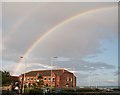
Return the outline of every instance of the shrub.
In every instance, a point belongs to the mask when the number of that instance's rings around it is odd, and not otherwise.
[[[67,88],[63,90],[66,92],[74,92],[76,91],[72,88]]]
[[[34,94],[38,94],[43,95],[43,90],[41,89],[31,89],[29,92],[30,95]]]

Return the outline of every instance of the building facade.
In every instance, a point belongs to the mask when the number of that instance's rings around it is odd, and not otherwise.
[[[62,88],[67,87],[74,87],[75,89],[76,85],[76,78],[74,74],[64,69],[59,69],[57,70],[45,70],[35,71],[31,71],[27,73],[25,73],[25,84],[28,85],[32,85],[38,81],[38,76],[41,75],[42,77],[43,83],[44,81],[44,86],[47,87],[52,87],[50,86],[54,87],[58,87]],[[20,80],[22,84],[24,76],[23,74],[19,76],[19,80]]]

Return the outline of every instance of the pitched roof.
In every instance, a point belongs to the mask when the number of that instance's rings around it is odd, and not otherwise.
[[[18,76],[10,76],[11,81],[14,82],[18,82],[19,80]]]
[[[25,73],[25,76],[36,76],[37,74],[37,72],[33,71],[29,71],[31,72]]]
[[[41,74],[43,76],[50,76],[51,74],[51,70],[39,70],[37,71],[31,71],[25,74],[25,76],[37,76],[37,74]],[[69,72],[66,70],[62,69],[58,69],[56,70],[52,70],[53,73],[58,76],[62,75],[64,72]]]

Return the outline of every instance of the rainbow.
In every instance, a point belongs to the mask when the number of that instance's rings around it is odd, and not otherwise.
[[[25,52],[23,56],[26,57],[30,54],[33,49],[44,39],[50,34],[56,30],[56,29],[60,28],[60,27],[65,25],[74,20],[82,16],[84,16],[88,14],[96,12],[100,10],[104,10],[107,9],[105,10],[113,8],[113,6],[108,6],[110,7],[106,7],[92,10],[81,13],[73,16],[61,22],[54,26],[49,30],[46,32],[44,32],[46,33],[42,35],[44,36],[41,36],[36,40],[34,44],[32,44],[30,48]],[[23,64],[24,58],[22,58],[19,62],[19,63],[13,74],[14,76],[21,65],[22,62]],[[115,7],[115,6],[114,5],[114,7]]]
[[[14,26],[13,24],[13,27],[8,34],[7,33],[4,39],[4,42],[8,42],[10,36],[11,36],[22,26],[24,22],[31,18],[34,14],[36,12],[41,9],[43,9],[39,7],[44,7],[44,5],[47,3],[44,3],[43,6],[39,6],[36,7],[29,11],[22,17],[17,21],[17,24],[16,22]]]

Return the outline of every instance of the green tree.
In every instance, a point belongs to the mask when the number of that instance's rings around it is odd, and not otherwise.
[[[40,75],[39,74],[38,79],[43,79],[42,75]]]
[[[2,85],[2,71],[0,71],[0,88]]]
[[[44,84],[43,78],[41,74],[40,76],[39,74],[37,83],[39,88],[41,88]]]
[[[1,73],[0,77],[2,80],[2,86],[5,86],[10,85],[11,81],[10,74],[10,72],[6,71],[0,71],[0,75]]]

